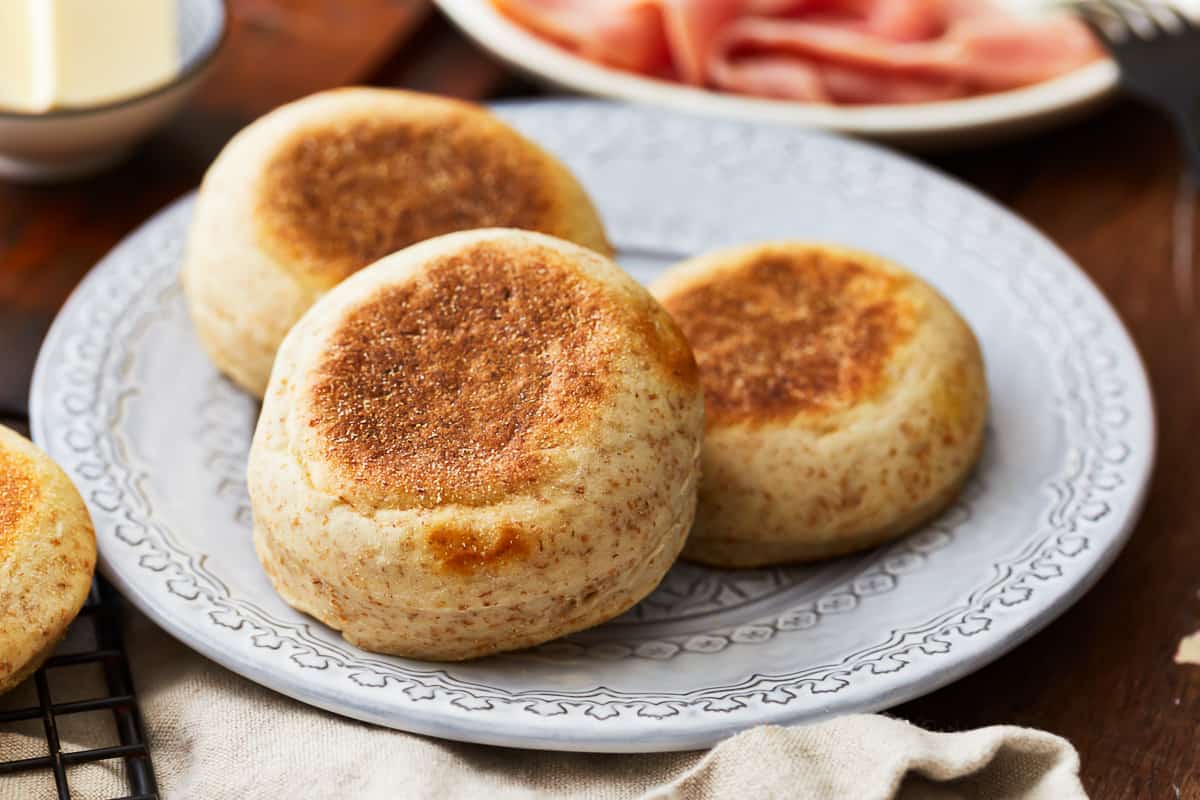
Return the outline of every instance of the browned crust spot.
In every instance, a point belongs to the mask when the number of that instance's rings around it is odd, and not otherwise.
[[[660,362],[658,369],[688,371],[677,348],[686,346],[674,323],[644,322],[646,309],[580,273],[568,257],[548,248],[506,248],[502,242],[481,242],[461,252],[436,260],[415,280],[383,288],[347,316],[332,337],[314,380],[310,425],[317,428],[326,456],[357,486],[392,496],[397,492],[419,506],[430,507],[445,503],[485,504],[535,483],[546,473],[549,451],[571,440],[613,389],[613,365],[619,354],[641,349]],[[641,339],[635,322],[641,320],[648,333]]]
[[[548,231],[554,207],[544,155],[503,126],[478,112],[460,110],[419,119],[401,119],[378,116],[352,118],[299,131],[281,148],[265,169],[257,197],[256,220],[260,242],[269,253],[295,270],[303,282],[327,289],[352,273],[386,255],[420,241],[453,231],[489,227],[511,227]]]
[[[666,299],[664,304],[683,329],[699,363],[709,425],[784,419],[806,412],[821,413],[850,406],[878,392],[885,382],[885,364],[896,347],[912,336],[917,312],[901,293],[909,280],[848,258],[814,249],[771,249],[762,252]]]
[[[442,571],[460,575],[471,575],[482,569],[500,567],[509,562],[526,560],[533,550],[528,537],[518,525],[504,523],[488,533],[449,524],[434,526],[426,535],[426,543]]]
[[[687,389],[694,389],[700,382],[699,368],[691,347],[677,322],[667,313],[666,309],[648,294],[631,320],[634,333],[643,344],[653,361],[677,384]]]
[[[41,494],[41,490],[35,478],[34,465],[23,455],[0,447],[0,560],[13,545],[16,529],[23,519],[31,513]]]

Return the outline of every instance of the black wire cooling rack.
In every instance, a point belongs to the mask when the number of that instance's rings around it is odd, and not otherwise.
[[[120,626],[120,600],[114,589],[98,578],[74,626],[91,625],[95,647],[76,652],[59,653],[49,658],[33,677],[39,705],[21,709],[0,711],[0,728],[18,722],[41,719],[49,755],[12,761],[0,761],[0,782],[7,775],[35,771],[51,772],[59,800],[72,798],[67,775],[68,767],[113,759],[124,759],[128,793],[116,800],[158,800],[159,795],[140,712],[138,707]],[[111,710],[118,742],[109,746],[79,751],[63,752],[58,733],[58,720],[66,715]],[[71,702],[54,703],[47,674],[55,670],[84,664],[99,664],[107,692],[103,697]]]
[[[117,759],[124,759],[124,782],[128,791],[112,800],[159,800],[159,794],[121,630],[122,599],[114,589],[98,576],[80,614],[73,624],[67,641],[89,642],[89,646],[77,651],[55,652],[32,677],[37,696],[37,706],[12,710],[0,710],[0,731],[17,723],[41,720],[47,748],[45,756],[5,761],[5,753],[0,751],[0,784],[8,776],[22,773],[39,772],[52,774],[58,800],[69,800],[73,797],[68,780],[69,767]],[[59,720],[70,715],[109,710],[113,718],[116,742],[108,746],[76,751],[63,751],[59,735]],[[49,674],[57,670],[81,665],[98,665],[105,689],[103,697],[55,703],[51,694]],[[28,436],[27,411],[24,402],[27,393],[22,385],[9,392],[0,391],[0,422]],[[16,369],[15,375],[31,370],[35,347],[27,347],[28,370]],[[5,357],[13,368],[21,353],[19,348]],[[40,340],[40,336],[26,336],[30,343]],[[32,328],[28,323],[18,321],[18,327]],[[13,314],[5,314],[0,320],[11,319]],[[13,335],[0,338],[14,342]],[[83,625],[91,629],[78,630]]]
[[[97,579],[79,616],[72,626],[73,635],[77,626],[91,626],[91,630],[68,638],[95,643],[93,647],[74,652],[56,653],[32,676],[39,704],[26,708],[0,711],[0,732],[7,725],[41,719],[48,755],[11,761],[0,760],[0,783],[6,776],[37,771],[51,773],[59,800],[72,799],[67,773],[69,767],[113,759],[125,759],[124,777],[129,792],[113,800],[159,800],[159,795],[141,716],[138,706],[120,626],[121,600],[115,590],[101,579]],[[59,740],[58,720],[64,716],[110,709],[118,742],[109,746],[65,753]],[[96,663],[103,673],[105,696],[86,700],[54,703],[47,674],[54,670]],[[19,420],[0,420],[17,428],[24,428]]]

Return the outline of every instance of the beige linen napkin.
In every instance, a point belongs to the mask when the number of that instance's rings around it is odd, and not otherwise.
[[[1044,732],[1002,725],[963,733],[931,733],[899,720],[876,715],[853,715],[802,728],[762,727],[731,738],[709,752],[626,755],[555,754],[453,743],[374,727],[311,708],[248,682],[184,648],[139,615],[130,612],[129,644],[160,786],[167,800],[270,799],[479,798],[734,798],[738,800],[781,798],[1060,800],[1087,799],[1078,778],[1078,757],[1069,742]],[[70,769],[68,776],[76,798],[106,798],[125,793],[118,761]],[[110,714],[105,712],[59,718],[66,750],[114,744]],[[79,674],[75,668],[50,671],[55,702],[99,696],[98,676]],[[7,725],[0,732],[0,760],[45,754],[36,721],[15,732]],[[51,779],[40,774],[0,778],[0,800],[35,800],[55,797]],[[37,702],[29,684],[0,699],[0,711]]]

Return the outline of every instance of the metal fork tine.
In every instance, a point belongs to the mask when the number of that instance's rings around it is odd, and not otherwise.
[[[1119,18],[1129,32],[1136,38],[1147,40],[1155,38],[1163,33],[1153,15],[1140,3],[1135,0],[1094,0],[1101,6]]]
[[[1169,19],[1179,26],[1179,31],[1200,31],[1200,24],[1188,13],[1173,3],[1169,2],[1155,2],[1153,4],[1165,18]]]
[[[1145,27],[1140,23],[1144,22],[1144,18],[1134,14],[1118,0],[1094,0],[1099,7],[1103,9],[1122,25],[1127,34],[1134,39],[1145,38]]]
[[[1168,35],[1177,35],[1184,32],[1197,30],[1197,24],[1184,12],[1171,2],[1160,2],[1156,0],[1115,0],[1121,4],[1143,15],[1162,32]]]
[[[1098,38],[1113,45],[1119,44],[1128,40],[1132,34],[1123,16],[1118,13],[1102,0],[1080,0],[1072,5],[1073,9],[1079,14],[1080,18]]]
[[[1119,68],[1122,85],[1173,116],[1189,148],[1189,158],[1200,171],[1200,64],[1200,18],[1174,0],[1067,0],[1066,4],[1077,16],[1105,45]]]
[[[1125,17],[1116,6],[1112,0],[1080,0],[1077,6],[1088,10],[1093,13],[1098,13],[1106,18],[1125,23]]]

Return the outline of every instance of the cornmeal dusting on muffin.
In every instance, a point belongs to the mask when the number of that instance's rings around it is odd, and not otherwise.
[[[682,328],[696,355],[705,392],[708,424],[781,419],[807,412],[822,412],[847,407],[878,392],[886,382],[886,364],[893,350],[912,335],[917,314],[902,292],[909,280],[844,258],[818,252],[800,254],[769,252],[668,298],[663,303]]]
[[[317,367],[309,423],[320,430],[328,458],[359,483],[415,496],[419,505],[431,507],[445,503],[484,504],[532,484],[544,475],[545,451],[569,440],[611,390],[613,361],[629,328],[623,321],[628,312],[601,285],[581,276],[563,257],[545,248],[513,255],[500,246],[485,242],[431,264],[418,280],[384,288],[349,314],[331,337],[325,357]]]
[[[290,265],[304,281],[325,289],[381,257],[412,244],[451,231],[490,227],[539,228],[552,213],[553,203],[544,174],[546,167],[526,143],[475,114],[465,112],[422,120],[361,117],[299,131],[273,158],[261,177],[255,216],[261,245],[278,259]]]
[[[33,466],[28,459],[16,453],[0,448],[0,557],[3,557],[12,542],[12,536],[21,520],[30,513],[40,494],[40,489],[32,473]]]

